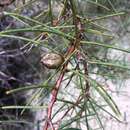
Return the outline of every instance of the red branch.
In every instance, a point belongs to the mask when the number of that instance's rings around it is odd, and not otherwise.
[[[51,93],[52,95],[51,100],[48,106],[47,113],[47,121],[46,119],[45,125],[43,129],[44,130],[48,130],[48,129],[50,126],[52,130],[56,130],[53,125],[52,120],[52,111],[54,104],[56,101],[59,89],[61,85],[63,78],[65,74],[66,70],[69,60],[69,58],[67,62],[66,60],[66,63],[64,64],[60,74],[57,80],[54,88]],[[77,19],[74,19],[74,23],[75,23],[77,29],[75,35],[76,33],[76,39],[71,41],[71,45],[68,49],[66,54],[64,55],[67,60],[67,56],[68,57],[71,56],[71,55],[80,44],[81,36],[82,31],[83,33],[82,29],[82,25],[79,18],[75,18]],[[70,111],[68,110],[63,117]]]
[[[45,123],[45,125],[43,129],[44,130],[48,130],[48,129],[51,125],[52,130],[55,130],[55,128],[54,128],[52,123],[51,120],[52,111],[54,104],[56,101],[57,95],[62,82],[64,75],[65,74],[68,63],[68,60],[65,65],[64,65],[60,75],[59,76],[56,82],[56,84],[54,88],[51,93],[52,95],[50,103],[47,110],[47,119]],[[71,46],[68,50],[66,56],[66,57],[73,53],[75,49],[75,47],[76,46],[72,45]]]
[[[46,119],[45,125],[43,130],[47,130],[50,125],[52,126],[50,127],[54,126],[50,124],[51,120],[52,109],[54,104],[56,101],[57,96],[58,92],[59,89],[63,78],[65,73],[65,71],[62,71],[58,79],[57,80],[56,84],[53,90],[52,89],[52,94],[51,101],[48,107],[47,114],[47,121]],[[55,128],[52,128],[52,130],[55,130]]]
[[[76,106],[80,107],[78,105],[83,98],[84,97],[79,96],[75,103],[70,107],[68,109],[63,115],[57,122],[61,122],[61,121],[70,111],[71,110],[75,108]]]

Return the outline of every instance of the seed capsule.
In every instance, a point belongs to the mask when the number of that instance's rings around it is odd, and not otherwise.
[[[64,61],[64,57],[62,55],[55,53],[48,53],[44,55],[43,56],[41,59],[41,63],[49,69],[57,69],[59,66],[60,68],[60,66]]]

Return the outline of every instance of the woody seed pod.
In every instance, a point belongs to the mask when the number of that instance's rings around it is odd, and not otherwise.
[[[57,69],[59,66],[60,68],[60,66],[64,61],[64,57],[62,55],[55,53],[48,53],[44,55],[43,56],[41,59],[41,63],[49,69]]]

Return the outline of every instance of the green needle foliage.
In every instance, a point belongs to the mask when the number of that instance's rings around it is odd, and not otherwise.
[[[36,15],[28,17],[22,14],[22,10],[30,8],[37,0],[28,0],[28,1],[17,7],[13,10],[11,12],[7,11],[2,12],[3,17],[7,16],[13,18],[15,22],[21,23],[23,25],[22,28],[7,28],[0,32],[0,37],[15,39],[22,41],[27,45],[32,45],[38,48],[47,48],[49,52],[54,52],[62,55],[65,59],[64,63],[57,69],[52,71],[53,70],[47,70],[51,73],[48,79],[42,79],[41,83],[35,85],[29,86],[25,86],[20,88],[12,89],[5,93],[10,94],[20,93],[24,91],[34,90],[34,93],[30,97],[27,104],[24,106],[2,106],[1,109],[22,109],[21,115],[28,109],[34,109],[38,111],[42,108],[44,110],[48,108],[50,111],[49,102],[48,105],[43,105],[31,106],[33,100],[37,99],[41,99],[40,97],[44,97],[42,100],[47,97],[51,97],[53,90],[57,84],[57,82],[61,83],[56,91],[58,94],[52,95],[56,97],[54,104],[55,105],[51,107],[55,110],[51,114],[51,118],[47,119],[54,125],[55,123],[59,123],[59,130],[81,130],[83,125],[88,130],[94,130],[100,128],[100,130],[105,130],[103,123],[102,115],[106,113],[118,121],[120,121],[121,112],[110,93],[108,92],[106,87],[92,76],[90,75],[94,74],[98,77],[99,76],[103,79],[110,80],[117,79],[117,77],[123,73],[126,75],[129,75],[130,65],[122,60],[110,59],[106,56],[109,50],[115,50],[124,54],[130,53],[130,48],[125,49],[121,47],[116,43],[111,44],[111,40],[115,38],[109,28],[107,28],[102,24],[104,24],[104,20],[119,17],[124,17],[126,13],[115,8],[120,4],[120,2],[111,0],[49,0],[48,2],[47,9],[39,11]],[[97,124],[96,129],[91,122],[92,120],[96,120]],[[27,33],[30,33],[34,35],[28,36],[24,35]],[[59,81],[60,74],[64,77]],[[96,13],[93,13],[93,9],[97,11]],[[58,11],[54,8],[58,6]],[[70,51],[73,47],[74,44],[74,50]],[[45,119],[44,121],[40,123],[45,123]],[[109,112],[110,108],[112,112]],[[49,128],[52,125],[48,125]],[[58,119],[60,114],[60,119]],[[5,121],[1,121],[1,123]],[[71,94],[70,89],[72,92]]]

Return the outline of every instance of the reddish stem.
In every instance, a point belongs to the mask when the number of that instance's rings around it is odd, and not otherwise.
[[[62,82],[64,75],[65,74],[68,63],[68,60],[65,65],[64,65],[60,75],[57,80],[56,83],[55,87],[54,88],[51,93],[52,95],[50,103],[47,110],[47,119],[44,126],[43,130],[48,130],[48,127],[50,127],[50,124],[52,128],[52,130],[55,130],[55,128],[53,128],[53,123],[52,125],[51,122],[52,110],[53,106],[56,101],[57,95]],[[75,49],[76,48],[72,45],[68,50],[66,56],[66,57],[70,55],[72,52],[73,54],[73,52]]]
[[[45,123],[45,125],[43,129],[44,130],[48,130],[48,126],[49,128],[51,125],[52,130],[56,130],[53,126],[52,121],[51,123],[52,110],[53,106],[56,101],[57,96],[59,89],[61,85],[61,83],[65,74],[68,63],[69,60],[68,60],[63,67],[63,70],[62,68],[61,73],[56,82],[56,84],[54,88],[55,89],[53,89],[51,94],[52,94],[51,100],[47,110],[47,119]],[[65,57],[66,58],[72,54],[74,51],[76,47],[77,49],[80,44],[80,40],[81,40],[80,36],[81,32],[80,28],[77,26],[81,24],[80,20],[76,18],[74,22],[76,27],[78,30],[76,30],[76,40],[73,40],[71,43],[71,45],[68,49],[67,53],[64,55]],[[68,112],[68,111],[64,114],[66,115]]]

